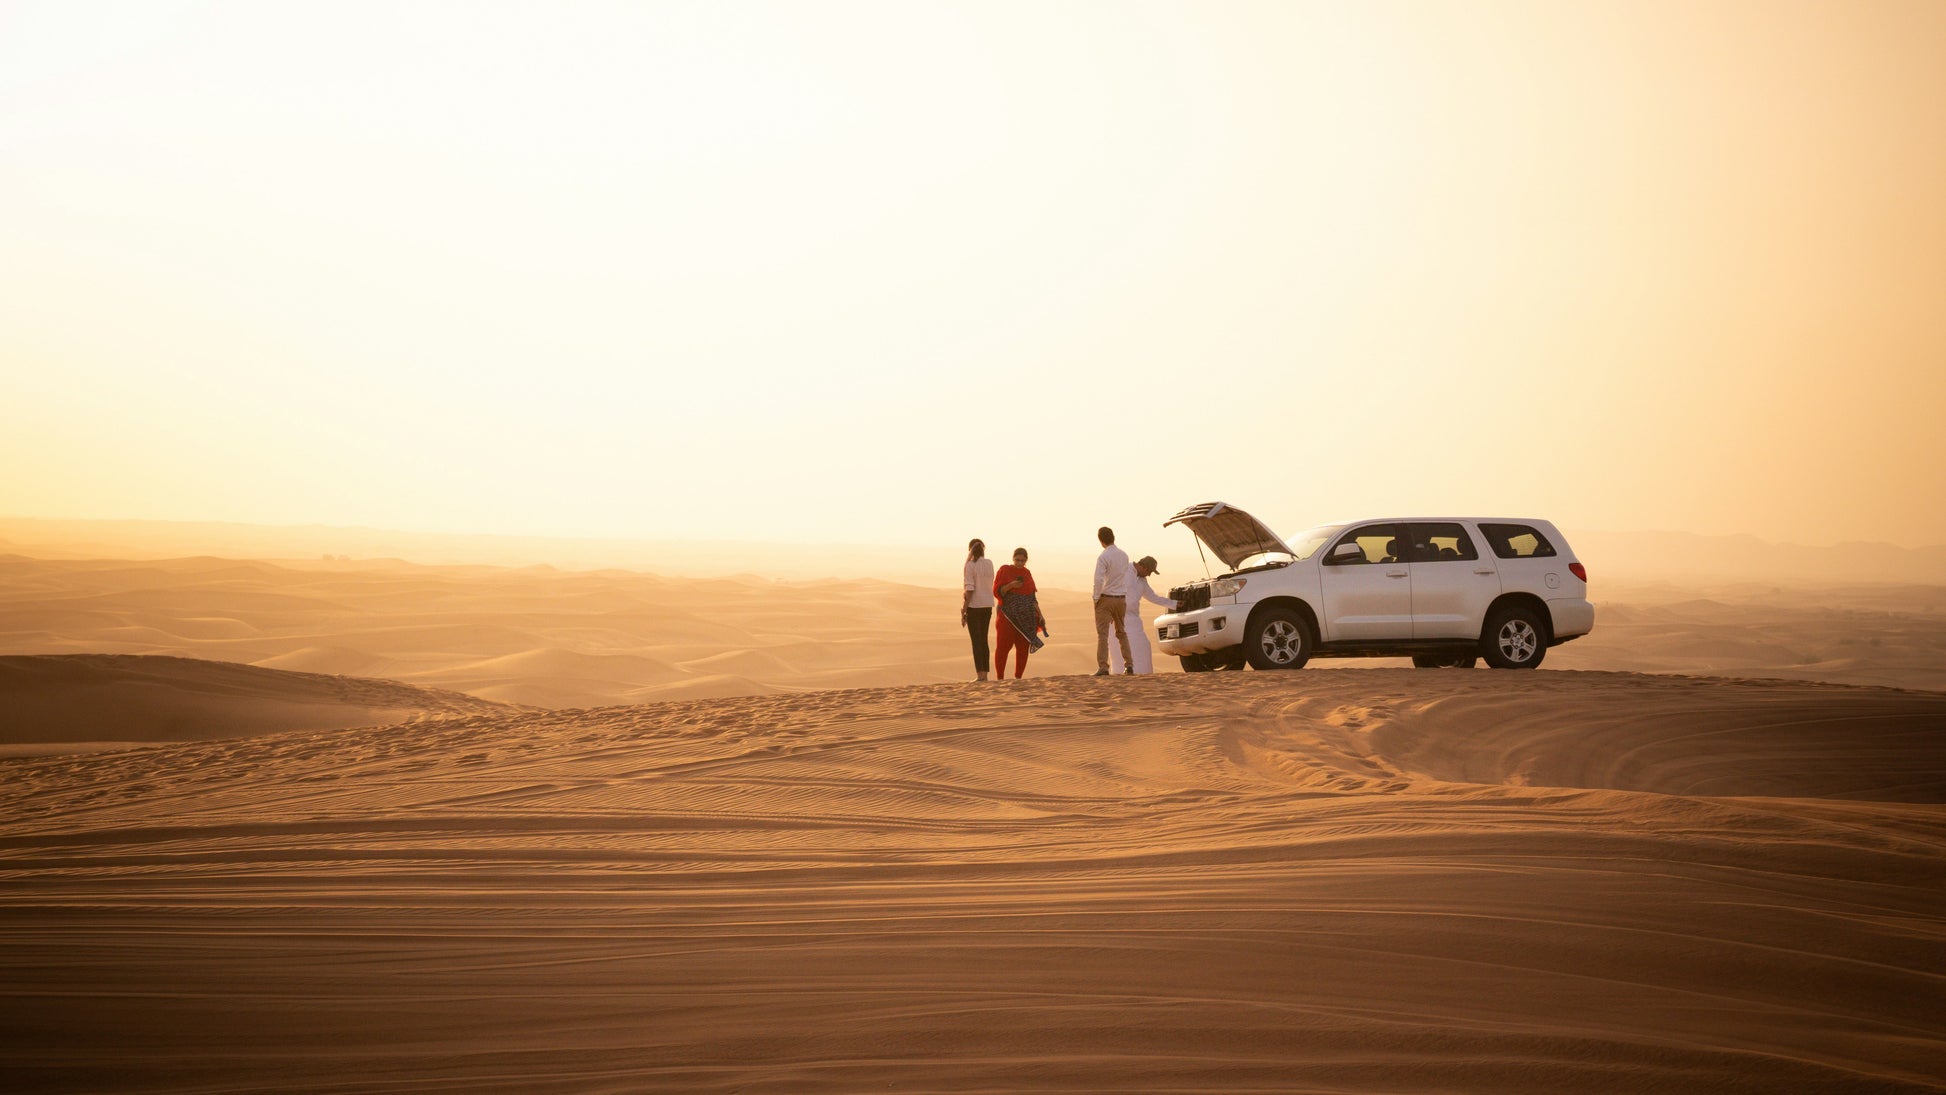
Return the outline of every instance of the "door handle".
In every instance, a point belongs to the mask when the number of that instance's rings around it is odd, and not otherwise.
[[[1492,575],[1496,573],[1496,571],[1490,568],[1479,569],[1477,568],[1472,572],[1478,575]]]
[[[1387,576],[1391,578],[1403,578],[1408,577],[1408,571],[1388,571]]]

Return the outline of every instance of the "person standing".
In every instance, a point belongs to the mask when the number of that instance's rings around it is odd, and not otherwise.
[[[1173,611],[1177,606],[1175,600],[1155,594],[1147,579],[1159,572],[1156,561],[1152,556],[1144,556],[1133,564],[1125,621],[1133,659],[1132,663],[1123,663],[1118,649],[1109,649],[1111,674],[1123,672],[1126,667],[1132,664],[1134,674],[1140,675],[1154,673],[1152,650],[1139,611],[1141,602],[1145,600]]]
[[[999,599],[1000,614],[996,622],[998,648],[995,669],[996,679],[1003,680],[1009,651],[1016,650],[1015,679],[1022,678],[1029,653],[1045,645],[1035,632],[1045,630],[1045,621],[1038,606],[1037,589],[1031,572],[1027,569],[1028,553],[1024,547],[1014,549],[1012,564],[1001,567],[994,581],[993,592]]]
[[[1093,583],[1094,619],[1097,636],[1097,676],[1109,675],[1108,636],[1111,630],[1116,635],[1125,673],[1132,672],[1132,660],[1125,616],[1132,569],[1126,553],[1116,546],[1113,528],[1105,526],[1098,529],[1098,539],[1103,549],[1097,560]]]
[[[989,629],[995,601],[993,593],[994,568],[992,562],[985,558],[983,541],[977,537],[969,541],[967,559],[963,568],[963,601],[960,620],[969,633],[977,680],[987,681],[989,669]]]

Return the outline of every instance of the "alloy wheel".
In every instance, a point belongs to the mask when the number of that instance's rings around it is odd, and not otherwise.
[[[1537,629],[1527,620],[1522,618],[1513,618],[1504,622],[1497,633],[1496,640],[1501,654],[1509,663],[1521,664],[1531,660],[1541,644]]]
[[[1286,620],[1271,621],[1264,629],[1259,643],[1266,658],[1277,665],[1286,665],[1298,659],[1303,654],[1304,636],[1298,626]]]

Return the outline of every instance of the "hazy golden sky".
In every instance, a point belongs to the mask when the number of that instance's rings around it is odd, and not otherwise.
[[[1575,528],[1746,531],[1776,540],[1946,542],[1946,3],[1299,4],[265,3],[0,4],[0,514],[328,523],[517,533],[920,543],[1087,541],[1099,522],[1150,528],[1184,503],[1225,497],[1287,528],[1376,513],[1529,513]]]

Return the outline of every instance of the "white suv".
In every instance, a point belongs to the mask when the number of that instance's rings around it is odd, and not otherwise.
[[[1179,657],[1186,672],[1226,668],[1295,669],[1314,656],[1410,656],[1419,667],[1472,667],[1480,656],[1497,669],[1540,666],[1547,648],[1588,633],[1594,625],[1585,569],[1552,523],[1526,518],[1393,518],[1319,526],[1286,542],[1249,514],[1218,502],[1187,507],[1164,524],[1183,524],[1229,569],[1220,577],[1171,589],[1177,608],[1155,620],[1161,650]]]

